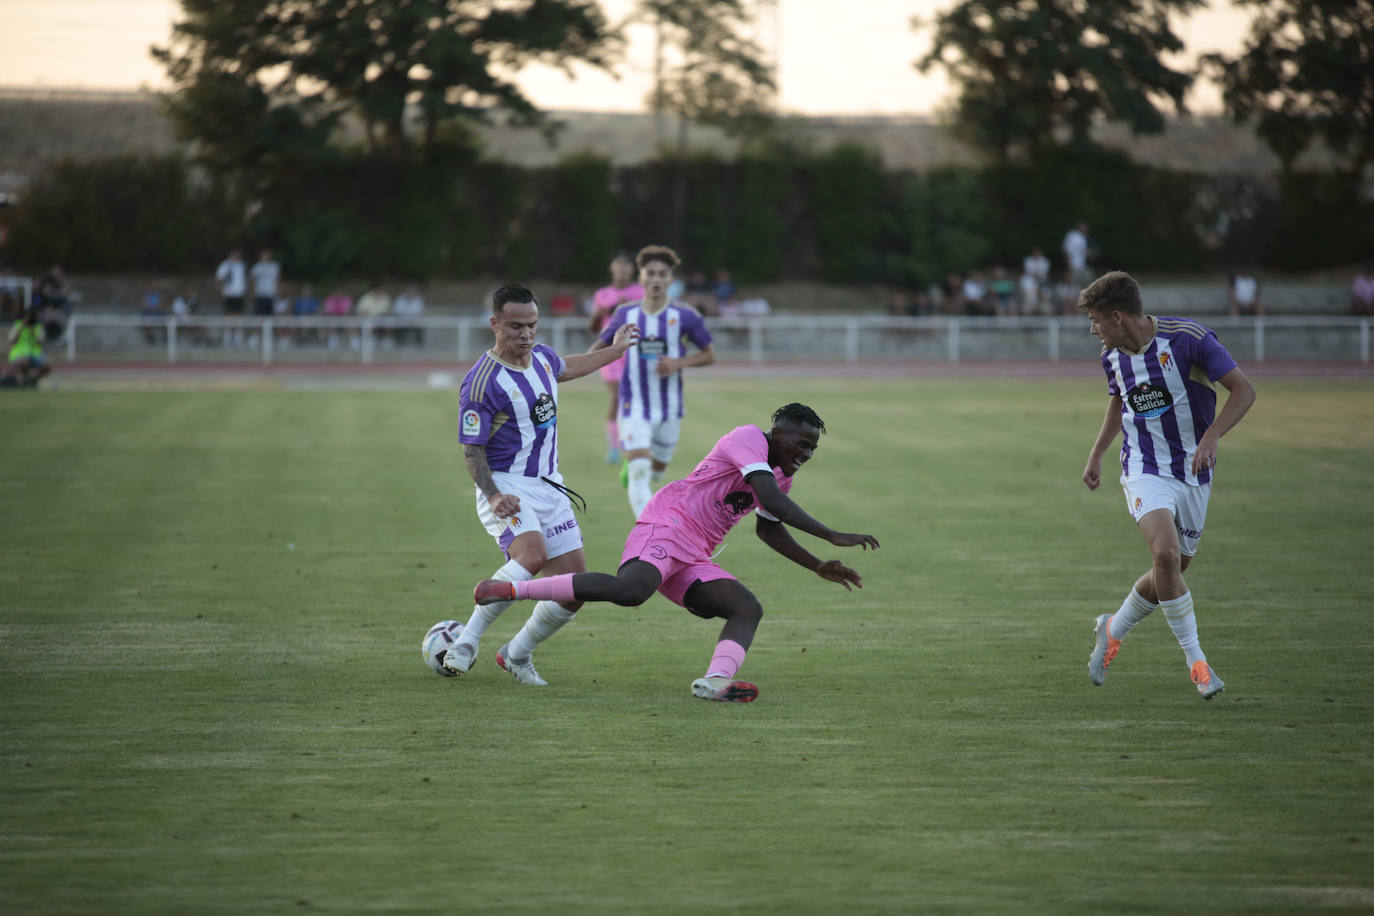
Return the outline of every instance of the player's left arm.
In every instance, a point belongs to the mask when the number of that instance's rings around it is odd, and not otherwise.
[[[638,325],[627,323],[619,328],[609,346],[603,345],[599,339],[587,353],[570,355],[563,358],[565,369],[558,377],[559,382],[583,377],[613,362],[624,354],[626,350],[636,342],[639,332]]]
[[[782,492],[771,472],[759,470],[749,475],[745,480],[754,491],[763,510],[781,523],[817,537],[835,546],[860,546],[864,549],[877,549],[880,545],[874,536],[866,534],[854,534],[835,531],[812,517],[787,495]]]
[[[1215,465],[1219,439],[1237,425],[1256,401],[1257,395],[1253,385],[1240,368],[1236,366],[1216,381],[1228,390],[1227,401],[1199,441],[1193,456],[1192,469],[1194,474]]]
[[[756,533],[761,540],[776,552],[829,581],[836,582],[851,590],[851,585],[862,588],[860,575],[837,560],[823,561],[811,554],[794,539],[784,524],[766,518],[756,513]]]

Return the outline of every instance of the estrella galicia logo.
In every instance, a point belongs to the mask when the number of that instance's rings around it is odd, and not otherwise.
[[[654,361],[666,356],[668,347],[666,339],[655,337],[640,338],[637,344],[640,356],[645,360]]]
[[[536,400],[531,411],[531,420],[536,428],[546,428],[553,425],[556,420],[556,405],[549,393],[545,392]]]
[[[737,516],[741,515],[750,509],[753,505],[755,500],[753,493],[746,491],[735,491],[728,494],[723,501]]]
[[[1126,393],[1126,401],[1135,415],[1146,419],[1157,417],[1171,409],[1174,403],[1172,396],[1168,389],[1148,382],[1143,382]]]

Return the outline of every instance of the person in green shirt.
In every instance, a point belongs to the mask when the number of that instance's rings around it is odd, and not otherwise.
[[[51,371],[51,367],[47,365],[43,350],[44,330],[38,316],[37,306],[30,306],[19,320],[15,321],[8,334],[9,352],[9,375],[20,387],[36,387],[39,380]]]

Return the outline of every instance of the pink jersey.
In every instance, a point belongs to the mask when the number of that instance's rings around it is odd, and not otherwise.
[[[782,493],[790,492],[792,479],[768,463],[768,438],[758,426],[748,425],[739,427],[722,437],[687,478],[669,483],[654,494],[638,520],[639,525],[672,525],[680,539],[685,535],[708,554],[752,508],[765,518],[775,520],[758,503],[753,490],[745,481],[746,476],[756,471],[771,471]]]
[[[596,310],[605,313],[601,316],[600,327],[604,328],[610,317],[617,307],[625,303],[643,300],[644,292],[642,287],[638,282],[625,287],[617,287],[610,285],[597,289],[593,295],[593,303]]]

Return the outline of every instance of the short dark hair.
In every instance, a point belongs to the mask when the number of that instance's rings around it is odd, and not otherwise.
[[[681,262],[679,257],[675,251],[667,246],[651,245],[643,248],[639,251],[635,259],[636,267],[642,268],[652,261],[658,261],[667,264],[670,269],[675,269]]]
[[[1143,305],[1138,284],[1128,273],[1121,271],[1113,271],[1099,277],[1080,293],[1077,304],[1078,309],[1086,313],[1107,314],[1114,311],[1118,311],[1135,316],[1143,315]]]
[[[814,427],[821,433],[825,433],[826,429],[823,421],[811,407],[796,402],[792,402],[779,408],[772,414],[772,422],[774,426],[787,425],[809,425]]]
[[[508,302],[525,303],[533,303],[537,304],[537,300],[531,290],[522,285],[514,283],[507,283],[495,290],[491,297],[491,305],[493,314],[500,314]]]

